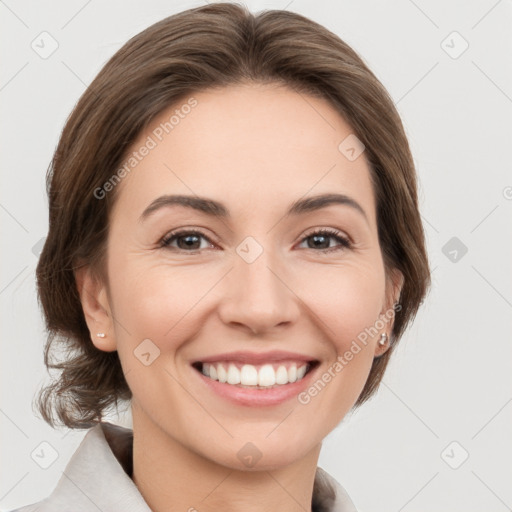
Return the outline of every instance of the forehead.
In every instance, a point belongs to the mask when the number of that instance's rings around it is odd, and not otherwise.
[[[372,223],[376,214],[369,170],[364,154],[351,162],[339,148],[341,141],[354,134],[352,128],[327,101],[297,92],[290,88],[276,85],[250,84],[203,91],[191,94],[162,112],[135,141],[129,152],[138,151],[144,146],[151,147],[118,186],[116,208],[129,207],[131,211],[140,213],[152,200],[163,194],[191,194],[219,199],[228,206],[233,216],[255,215],[254,205],[259,205],[267,213],[278,212],[292,202],[304,196],[335,192],[349,195],[363,205]]]

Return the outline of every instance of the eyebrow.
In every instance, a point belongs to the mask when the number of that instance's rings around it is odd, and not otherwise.
[[[157,198],[144,210],[138,221],[143,221],[156,211],[162,208],[176,205],[195,210],[215,218],[230,219],[231,215],[227,207],[222,203],[212,199],[197,196],[179,195],[164,195]],[[328,193],[297,200],[291,204],[285,216],[295,216],[322,209],[333,204],[337,204],[349,206],[361,214],[368,224],[368,218],[364,210],[359,203],[347,195],[341,194]]]

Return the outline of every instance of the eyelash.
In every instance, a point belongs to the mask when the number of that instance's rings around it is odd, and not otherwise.
[[[319,252],[327,253],[352,248],[352,242],[347,238],[341,235],[341,233],[333,229],[325,228],[311,233],[305,236],[300,242],[300,243],[314,236],[325,236],[335,238],[340,244],[340,246],[327,248],[328,249],[321,249],[317,251],[313,248],[307,248]],[[181,230],[167,234],[160,242],[160,247],[165,248],[169,248],[172,241],[186,235],[196,235],[204,238],[210,243],[212,243],[208,237],[199,230],[191,229],[186,230]],[[179,248],[176,250],[183,252],[188,252],[194,254],[201,251],[201,249],[197,249],[189,251]]]

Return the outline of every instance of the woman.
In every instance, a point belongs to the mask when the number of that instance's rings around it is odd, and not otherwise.
[[[37,269],[38,290],[49,334],[45,355],[46,366],[63,370],[59,380],[41,391],[38,404],[44,419],[53,427],[59,421],[70,428],[90,429],[49,498],[18,510],[128,510],[137,511],[211,510],[352,511],[356,509],[342,486],[317,465],[322,441],[354,406],[359,406],[375,393],[393,351],[430,287],[429,269],[417,199],[415,168],[400,118],[387,92],[354,51],[336,36],[303,16],[285,11],[268,11],[255,16],[239,5],[222,3],[189,10],[159,21],[130,40],[108,62],[81,98],[65,125],[48,177],[50,217],[48,236]],[[129,399],[134,431],[101,420],[108,409]],[[48,357],[55,341],[68,348],[68,358],[58,363]]]

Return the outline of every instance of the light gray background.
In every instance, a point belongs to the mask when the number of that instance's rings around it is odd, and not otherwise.
[[[512,508],[512,386],[510,328],[512,302],[511,259],[512,177],[510,160],[512,108],[512,5],[510,1],[376,1],[246,1],[252,11],[281,7],[306,15],[339,35],[358,51],[390,92],[403,119],[419,172],[421,210],[425,223],[434,286],[413,327],[406,334],[375,399],[348,418],[325,440],[319,464],[345,486],[360,511],[503,511]],[[69,112],[108,58],[132,36],[162,18],[184,9],[203,5],[203,1],[27,1],[0,0],[2,185],[0,191],[0,218],[2,234],[0,289],[2,338],[1,467],[0,502],[3,511],[44,498],[51,492],[85,431],[54,430],[34,415],[31,404],[35,392],[48,378],[41,359],[45,336],[35,294],[34,273],[37,261],[37,245],[47,232],[47,206],[44,175]],[[54,446],[59,458],[44,470],[30,456],[44,440]],[[46,30],[60,45],[48,59],[41,58],[30,46]],[[469,249],[462,257],[448,244],[454,236]],[[470,46],[460,56],[465,40]],[[129,416],[118,421],[130,425]]]

